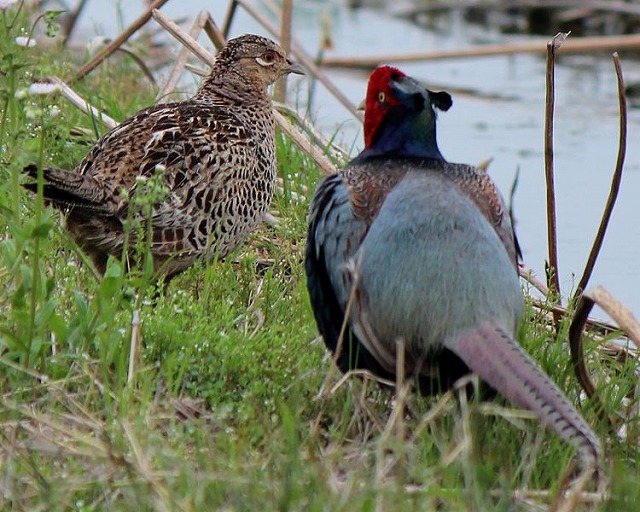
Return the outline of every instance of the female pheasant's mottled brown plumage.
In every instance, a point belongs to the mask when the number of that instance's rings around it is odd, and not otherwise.
[[[121,257],[125,243],[125,221],[138,220],[150,235],[150,245],[155,267],[168,278],[184,270],[198,259],[224,258],[255,228],[266,212],[273,195],[276,170],[275,151],[275,122],[267,87],[283,75],[302,72],[300,67],[290,62],[281,48],[271,40],[253,35],[245,35],[229,41],[217,56],[213,69],[194,96],[183,102],[156,105],[142,110],[102,137],[74,171],[44,168],[44,196],[49,203],[68,212],[66,224],[73,237],[92,260],[100,272],[104,273],[109,255]],[[134,208],[136,191],[140,189],[141,177],[151,178],[157,171],[162,173],[161,184],[169,190],[163,201],[152,206],[150,228],[146,216]],[[31,165],[24,170],[33,177],[37,176],[37,166]],[[24,185],[32,191],[36,191],[36,183]]]

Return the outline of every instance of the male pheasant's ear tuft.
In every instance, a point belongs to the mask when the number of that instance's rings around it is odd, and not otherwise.
[[[429,94],[430,100],[432,105],[442,111],[448,111],[452,104],[452,99],[450,95],[446,92],[435,92],[428,90],[427,91]]]

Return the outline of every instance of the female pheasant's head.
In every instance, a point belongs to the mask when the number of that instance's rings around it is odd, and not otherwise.
[[[448,110],[452,104],[451,96],[445,92],[435,92],[427,90],[416,81],[396,68],[388,66],[380,66],[370,75],[365,103],[364,135],[365,139],[365,151],[377,154],[396,154],[406,156],[418,156],[442,158],[437,145],[435,135],[436,131],[435,126],[436,116],[434,107],[444,111]]]
[[[266,99],[267,87],[289,73],[304,74],[304,68],[290,60],[283,49],[275,42],[267,38],[251,34],[247,34],[229,40],[217,55],[211,72],[203,82],[198,93],[199,97],[208,97],[212,91],[216,92],[222,89],[227,93],[243,94],[249,101],[256,97]]]

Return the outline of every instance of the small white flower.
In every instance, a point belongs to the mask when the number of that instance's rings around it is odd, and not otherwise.
[[[52,118],[54,118],[61,114],[61,110],[56,106],[54,106],[49,109],[49,116]]]
[[[15,38],[15,42],[18,46],[27,47],[33,47],[37,44],[35,39],[24,36],[19,36]]]
[[[29,90],[29,94],[33,96],[34,95],[47,95],[59,90],[60,90],[60,85],[55,83],[45,82],[35,82],[30,85]]]
[[[20,88],[16,90],[15,94],[15,98],[19,100],[26,98],[28,94],[28,89],[26,88]]]
[[[103,36],[97,36],[93,38],[87,43],[86,47],[89,53],[93,53],[98,49],[104,46],[107,42],[107,38]]]
[[[38,119],[41,117],[42,113],[42,109],[32,106],[29,105],[24,108],[25,117],[28,119],[33,120]]]
[[[0,11],[4,11],[6,10],[17,2],[17,0],[0,0]]]

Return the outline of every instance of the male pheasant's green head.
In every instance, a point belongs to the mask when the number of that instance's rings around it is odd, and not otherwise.
[[[304,74],[304,70],[300,65],[292,63],[287,57],[283,49],[275,42],[267,38],[251,34],[247,34],[230,40],[217,56],[212,75],[219,77],[226,75],[232,75],[256,85],[265,88],[283,76],[290,73]]]

